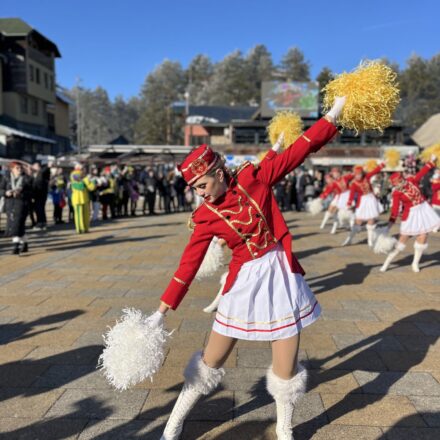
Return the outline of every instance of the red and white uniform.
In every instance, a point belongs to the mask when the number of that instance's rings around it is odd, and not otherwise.
[[[392,207],[389,221],[394,223],[400,214],[402,220],[400,230],[401,235],[407,235],[414,236],[431,232],[440,227],[440,218],[426,200],[420,190],[419,185],[422,178],[434,167],[434,163],[428,162],[416,175],[407,178],[394,189],[392,196]]]
[[[365,221],[377,218],[384,209],[375,196],[372,189],[371,182],[372,177],[380,172],[385,166],[385,164],[380,164],[375,169],[368,173],[360,180],[353,179],[353,180],[350,186],[350,190],[347,205],[347,207],[351,207],[356,196],[357,199],[356,204],[355,217],[356,219]]]
[[[224,239],[232,252],[232,259],[213,328],[219,333],[243,339],[268,340],[290,337],[315,320],[320,314],[319,304],[303,279],[304,271],[291,251],[292,237],[277,204],[271,187],[302,163],[309,154],[317,151],[334,137],[337,131],[335,126],[323,118],[316,123],[288,148],[278,155],[272,154],[257,166],[247,163],[242,166],[230,180],[227,192],[212,203],[205,201],[193,214],[194,231],[184,251],[178,268],[161,298],[164,303],[176,310],[185,295],[202,261],[213,236]]]
[[[440,176],[436,177],[435,177],[431,180],[432,196],[431,203],[434,208],[435,209],[439,211],[440,211]]]

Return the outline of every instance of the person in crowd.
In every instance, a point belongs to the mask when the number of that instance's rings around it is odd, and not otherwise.
[[[33,195],[34,205],[36,217],[36,229],[42,230],[46,229],[47,222],[45,208],[48,195],[50,178],[50,168],[48,165],[42,166],[39,162],[35,162],[32,166],[33,174]]]
[[[115,218],[115,195],[116,183],[109,166],[106,166],[102,173],[102,182],[101,189],[99,193],[99,197],[102,207],[102,219],[107,221],[108,217],[108,212],[110,209],[110,216],[112,219]]]
[[[392,195],[392,207],[389,222],[389,228],[393,225],[400,214],[402,215],[402,220],[400,228],[400,237],[394,248],[387,256],[385,261],[380,270],[381,272],[385,272],[395,257],[404,250],[410,237],[415,237],[414,248],[414,255],[412,263],[412,270],[415,272],[420,272],[419,263],[424,252],[428,246],[427,239],[429,233],[440,229],[440,218],[424,197],[419,185],[424,176],[431,170],[435,168],[436,156],[433,156],[429,162],[414,176],[404,178],[401,172],[393,173],[390,177],[390,181],[394,188]]]
[[[304,201],[306,181],[306,177],[304,172],[304,168],[302,166],[295,170],[295,181],[294,181],[296,197],[296,208],[297,212],[299,212],[303,211],[304,207]]]
[[[133,167],[128,167],[126,176],[128,191],[129,192],[130,210],[131,216],[136,216],[137,203],[139,199],[139,186],[135,175],[135,171]]]
[[[63,218],[63,209],[66,205],[66,183],[63,172],[63,168],[58,168],[55,170],[55,174],[52,178],[50,184],[50,193],[52,200],[54,208],[53,215],[55,224],[60,224],[64,223]]]
[[[142,182],[144,186],[144,195],[143,214],[146,215],[146,208],[148,204],[148,215],[156,215],[155,208],[156,198],[157,184],[157,180],[154,172],[152,168],[147,168],[144,176]]]
[[[94,224],[99,220],[100,203],[99,199],[100,183],[99,171],[96,165],[92,165],[89,169],[88,180],[93,184],[94,188],[93,190],[89,190],[89,197],[91,202],[92,210],[91,219],[91,223]]]
[[[77,234],[85,233],[89,231],[90,219],[90,199],[89,192],[94,190],[95,186],[94,184],[85,173],[82,165],[77,164],[72,172],[70,176],[70,183],[72,194],[72,204],[74,212],[75,225]]]
[[[175,178],[174,186],[176,193],[178,205],[178,211],[185,211],[185,193],[186,183],[181,175],[176,175]]]
[[[349,234],[342,246],[350,244],[357,233],[361,231],[363,223],[366,223],[368,243],[369,248],[373,246],[374,230],[376,226],[376,221],[383,209],[380,203],[374,194],[371,183],[371,179],[385,167],[385,163],[381,163],[369,173],[366,174],[362,166],[354,166],[353,171],[354,176],[350,188],[350,192],[347,204],[347,209],[351,209],[355,199],[355,222],[351,229]]]
[[[28,252],[29,248],[28,241],[25,231],[25,224],[32,196],[33,183],[31,175],[32,171],[30,167],[26,167],[27,173],[24,170],[25,165],[16,161],[12,161],[9,166],[9,173],[5,174],[0,185],[0,197],[5,197],[5,209],[7,217],[6,230],[6,235],[12,238],[13,248],[12,253],[15,255]]]

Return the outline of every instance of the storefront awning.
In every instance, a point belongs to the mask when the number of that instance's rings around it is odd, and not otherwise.
[[[56,144],[56,141],[55,141],[51,139],[36,135],[35,135],[19,130],[4,125],[0,125],[0,135],[11,136],[19,137],[32,140],[39,142],[52,144]]]

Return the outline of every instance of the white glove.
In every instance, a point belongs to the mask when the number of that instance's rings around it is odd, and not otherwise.
[[[284,132],[282,132],[279,136],[276,142],[272,147],[272,150],[276,152],[280,149],[283,143],[284,137]]]
[[[344,96],[342,97],[336,97],[334,101],[333,105],[329,112],[326,114],[331,118],[336,122],[340,115],[342,111],[346,101],[346,97]]]
[[[432,154],[430,160],[430,161],[435,163],[437,160],[437,156],[434,154]]]
[[[159,311],[157,311],[148,317],[146,321],[152,326],[150,327],[163,327],[165,315]]]

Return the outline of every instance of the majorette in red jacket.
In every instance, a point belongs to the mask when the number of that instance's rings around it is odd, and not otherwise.
[[[392,197],[392,204],[389,222],[395,222],[402,209],[402,221],[407,220],[411,207],[421,204],[426,200],[419,189],[419,184],[422,178],[435,166],[433,162],[429,162],[414,176],[407,177],[402,187],[396,188],[393,190]]]
[[[350,181],[354,178],[354,174],[350,173],[342,176],[338,179],[336,179],[331,183],[324,188],[324,190],[319,197],[322,199],[324,199],[332,193],[338,195],[348,190]]]
[[[304,274],[302,267],[292,253],[291,246],[292,238],[273,194],[272,187],[286,175],[301,164],[310,153],[317,151],[334,137],[337,131],[334,125],[322,117],[288,148],[279,154],[268,154],[258,167],[246,162],[230,180],[227,192],[213,203],[205,202],[193,212],[192,219],[194,226],[193,232],[181,258],[179,266],[161,298],[164,303],[173,309],[177,308],[187,291],[202,262],[213,236],[224,239],[233,253],[226,282],[222,294],[227,293],[232,286],[241,267],[245,262],[261,257],[280,242],[285,250],[292,272]]]
[[[359,181],[354,179],[350,186],[350,193],[349,198],[347,204],[348,207],[352,207],[351,206],[356,195],[357,196],[356,209],[360,206],[362,196],[372,193],[372,187],[370,182],[372,177],[377,174],[385,167],[385,163],[383,163],[378,165],[375,169],[365,175],[363,179]]]
[[[431,201],[432,205],[439,206],[440,208],[440,178],[436,178],[438,179],[433,179],[431,182],[432,193],[432,197]]]

